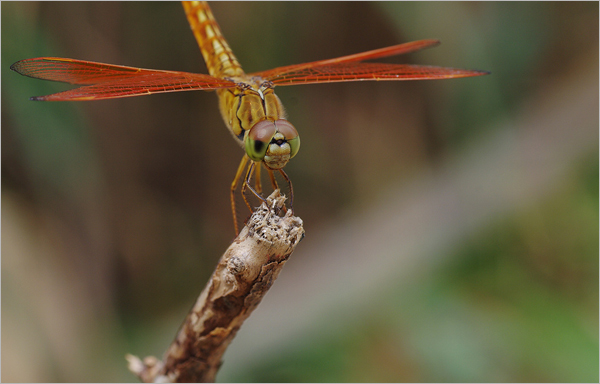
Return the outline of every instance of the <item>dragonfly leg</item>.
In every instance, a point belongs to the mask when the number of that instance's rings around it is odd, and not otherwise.
[[[290,201],[289,203],[290,209],[293,215],[293,198],[294,196],[293,191],[293,187],[291,181],[283,169],[278,169],[278,170],[283,177],[287,182],[289,186],[290,196]]]
[[[255,189],[258,194],[262,195],[262,190],[261,173],[261,169],[260,165],[259,165],[255,167]]]
[[[248,189],[257,197],[263,202],[268,205],[267,200],[260,194],[251,186],[251,180],[252,172],[254,171],[256,163],[252,162],[247,171],[244,184],[242,186],[242,195],[246,204],[250,210],[251,211],[253,210],[252,209],[250,205],[245,196],[245,192],[246,188]]]
[[[235,193],[240,179],[242,180],[241,193],[244,201],[250,211],[254,212],[246,196],[246,190],[248,189],[258,198],[263,202],[267,203],[266,199],[262,196],[262,184],[260,178],[260,165],[253,161],[245,154],[241,161],[230,189],[230,196],[232,211],[234,222],[234,228],[237,236],[239,232],[235,202]],[[281,168],[279,171],[288,184],[290,189],[290,208],[293,212],[292,206],[293,200],[293,191],[291,181],[285,172]],[[272,170],[266,167],[272,185],[274,189],[279,189],[278,185]],[[254,173],[256,179],[254,188],[252,187],[251,182],[252,174]],[[287,212],[287,208],[283,206],[284,212]],[[246,171],[242,179],[242,176],[244,170]]]
[[[274,190],[277,189],[279,189],[279,187],[275,178],[272,170],[265,166],[269,175],[272,186]]]
[[[231,206],[233,215],[234,225],[236,236],[239,234],[238,227],[236,210],[235,203],[235,190],[237,189],[238,181],[242,178],[242,174],[247,165],[248,161],[251,159],[245,154],[242,159],[239,166],[234,179],[231,186],[230,194]]]
[[[272,170],[265,165],[265,169],[266,168],[269,175],[272,186],[274,190],[280,189],[279,188],[279,187]],[[287,212],[287,207],[286,209],[285,204],[282,208],[284,212]]]
[[[244,201],[247,206],[252,213],[252,209],[246,197],[246,190],[249,186],[249,183],[254,166],[254,164],[252,161],[246,172],[243,183],[241,189],[241,194]]]

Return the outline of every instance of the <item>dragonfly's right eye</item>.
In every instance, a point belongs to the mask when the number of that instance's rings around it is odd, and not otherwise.
[[[269,120],[263,120],[252,127],[249,131],[245,141],[245,149],[248,156],[254,161],[262,161],[266,153],[271,140],[276,132],[276,128],[274,122]]]

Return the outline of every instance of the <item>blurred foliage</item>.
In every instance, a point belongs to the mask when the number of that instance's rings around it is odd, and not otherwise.
[[[2,2],[2,381],[135,381],[123,362],[125,353],[161,356],[233,235],[228,190],[242,153],[223,126],[213,93],[188,92],[86,103],[32,103],[27,97],[61,91],[69,86],[21,77],[8,69],[13,62],[29,57],[58,56],[148,68],[207,72],[180,5],[172,2]],[[302,150],[286,169],[295,184],[295,212],[304,220],[308,238],[366,210],[391,186],[409,186],[419,176],[446,166],[487,135],[520,119],[529,109],[528,99],[557,91],[553,84],[584,72],[586,62],[598,65],[598,2],[219,2],[211,6],[225,36],[247,72],[350,54],[423,38],[441,38],[442,46],[389,61],[491,70],[492,76],[436,82],[369,82],[276,88],[302,138]],[[598,382],[598,146],[593,150],[582,150],[577,164],[566,164],[568,177],[555,181],[534,201],[525,201],[487,222],[415,272],[410,280],[380,282],[386,291],[356,303],[355,315],[335,324],[315,324],[311,332],[283,351],[277,350],[250,369],[228,369],[219,380],[278,382],[535,381]]]
[[[395,381],[430,382],[595,382],[598,374],[598,330],[596,321],[598,304],[597,280],[598,264],[597,250],[598,216],[598,162],[589,158],[574,172],[573,179],[556,194],[473,234],[461,247],[426,280],[417,282],[407,291],[405,282],[386,294],[384,312],[378,304],[362,309],[363,314],[325,334],[303,342],[289,353],[281,354],[231,380],[253,382],[391,382]]]

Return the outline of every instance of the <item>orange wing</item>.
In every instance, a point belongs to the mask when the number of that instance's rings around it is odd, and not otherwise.
[[[357,81],[374,80],[379,81],[388,80],[392,81],[407,80],[423,80],[442,79],[477,76],[489,74],[489,72],[474,70],[468,70],[431,66],[375,63],[341,63],[307,68],[283,73],[272,76],[266,79],[277,85],[289,85]]]
[[[301,64],[287,66],[251,74],[250,76],[259,76],[272,82],[276,85],[285,85],[323,83],[372,80],[414,80],[437,79],[477,76],[489,74],[489,71],[467,70],[430,66],[374,63],[362,63],[362,61],[404,54],[439,45],[439,40],[428,39],[411,42],[361,53],[330,59]]]
[[[54,94],[45,96],[32,97],[31,100],[46,101],[76,101],[109,99],[157,93],[196,90],[209,90],[233,87],[236,83],[223,79],[219,79],[208,75],[174,71],[153,70],[70,59],[45,57],[18,61],[11,66],[12,70],[29,77],[75,84],[81,84],[85,86]]]

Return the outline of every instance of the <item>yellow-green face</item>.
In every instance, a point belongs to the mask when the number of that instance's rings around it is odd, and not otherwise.
[[[263,120],[254,125],[251,129],[247,131],[244,140],[245,151],[252,161],[263,162],[271,169],[279,169],[284,167],[290,159],[296,155],[300,146],[300,140],[297,132],[293,125],[286,120],[282,119],[276,120]]]

